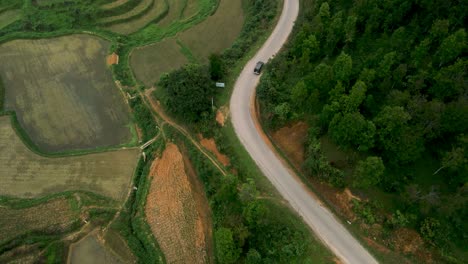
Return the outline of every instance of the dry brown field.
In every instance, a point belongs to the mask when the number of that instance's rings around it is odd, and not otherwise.
[[[81,240],[76,243],[71,245],[70,249],[69,258],[69,264],[79,264],[83,263],[90,264],[118,264],[123,263],[119,257],[106,247],[99,237],[95,233],[91,233]]]
[[[30,208],[20,209],[12,209],[5,207],[0,207],[0,243],[7,241],[13,238],[27,233],[33,231],[40,231],[44,232],[49,231],[57,231],[64,230],[72,224],[79,216],[79,211],[73,211],[68,200],[64,198],[58,198]]]
[[[88,35],[73,35],[58,38],[34,40],[15,40],[0,45],[0,75],[6,89],[5,98],[5,108],[16,112],[20,124],[40,150],[46,152],[59,152],[82,149],[93,149],[99,147],[106,147],[129,143],[132,139],[130,127],[131,120],[128,108],[121,93],[114,83],[111,72],[106,65],[106,58],[110,43],[101,39]]]
[[[126,149],[79,156],[48,158],[37,155],[28,149],[17,135],[11,126],[9,116],[2,116],[0,122],[0,196],[11,196],[23,198],[33,198],[57,192],[72,190],[80,190],[91,191],[120,201],[124,200],[130,187],[139,154],[139,149]]]
[[[207,263],[209,259],[207,252],[207,237],[206,233],[212,230],[207,230],[205,225],[198,208],[191,184],[185,170],[183,157],[177,146],[173,144],[168,144],[160,159],[154,161],[149,175],[152,179],[145,210],[147,220],[164,254],[167,263]]]

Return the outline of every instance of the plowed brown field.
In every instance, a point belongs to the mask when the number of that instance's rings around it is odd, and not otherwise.
[[[197,209],[197,205],[189,179],[185,172],[184,161],[183,157],[177,146],[173,144],[168,144],[160,159],[154,161],[149,175],[152,179],[145,210],[147,219],[158,242],[165,255],[167,263],[204,263],[208,262],[206,243],[206,227],[203,223],[201,213]]]

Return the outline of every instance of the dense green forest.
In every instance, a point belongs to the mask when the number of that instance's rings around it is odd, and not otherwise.
[[[455,261],[454,252],[468,252],[468,137],[467,131],[468,121],[467,37],[466,32],[468,1],[406,0],[384,1],[372,0],[339,1],[303,0],[303,14],[296,26],[294,35],[286,50],[269,63],[258,90],[263,122],[269,131],[296,121],[305,121],[311,126],[303,168],[308,177],[317,177],[339,188],[350,186],[362,191],[375,190],[390,194],[397,203],[398,212],[405,220],[394,225],[393,218],[384,216],[395,212],[385,212],[380,222],[390,229],[403,226],[415,228],[428,243],[438,248],[446,258]],[[319,138],[327,136],[342,150],[353,154],[347,165],[330,164],[322,151]],[[421,170],[425,163],[436,167],[431,171]],[[349,171],[343,167],[353,167]]]

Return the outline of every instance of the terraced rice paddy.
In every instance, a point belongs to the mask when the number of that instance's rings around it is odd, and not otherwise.
[[[0,45],[0,75],[6,89],[5,106],[7,110],[13,110],[17,113],[18,121],[40,150],[46,152],[57,152],[113,146],[128,143],[132,140],[132,134],[130,128],[131,121],[129,111],[122,95],[114,83],[110,70],[106,67],[106,59],[109,43],[96,37],[85,35],[73,35],[59,38],[35,40],[16,40]]]
[[[164,14],[168,11],[168,6],[165,0],[143,0],[142,3],[130,11],[121,15],[102,19],[101,23],[110,25],[105,27],[105,28],[111,31],[122,34],[130,34],[135,32],[152,22],[162,18]]]
[[[102,5],[101,8],[105,10],[108,9],[112,9],[123,6],[131,1],[136,1],[134,0],[117,0],[113,2],[111,2],[107,4]]]
[[[206,62],[210,54],[218,53],[231,46],[240,33],[243,23],[243,17],[242,0],[221,0],[220,4],[214,15],[209,17],[204,21],[187,30],[180,33],[174,37],[165,39],[164,41],[136,49],[131,55],[130,64],[137,79],[147,86],[152,86],[159,80],[161,75],[175,69],[180,67],[189,62],[193,58],[184,55],[191,54],[197,61]],[[185,53],[181,51],[182,49],[181,45],[186,49]]]
[[[139,154],[139,149],[128,149],[109,152],[77,156],[54,158],[48,158],[40,156],[32,152],[24,145],[11,126],[9,116],[2,116],[0,122],[0,196],[10,196],[22,198],[34,198],[58,192],[73,190],[80,190],[91,191],[114,199],[118,201],[123,201],[129,190]]]

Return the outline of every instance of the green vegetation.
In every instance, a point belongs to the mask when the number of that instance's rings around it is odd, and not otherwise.
[[[177,69],[190,62],[182,51],[175,38],[169,38],[148,46],[135,49],[130,56],[130,64],[137,80],[143,83],[147,87],[152,87],[160,78],[163,74]]]
[[[133,108],[135,122],[137,123],[142,132],[142,141],[147,141],[157,135],[158,129],[157,124],[149,109],[144,105],[141,97],[134,94],[135,98],[130,101],[129,105]]]
[[[174,71],[167,75],[162,75],[159,85],[164,91],[164,95],[163,103],[166,109],[171,113],[181,118],[184,122],[194,123],[201,120],[203,116],[208,116],[211,109],[212,96],[215,92],[216,88],[213,82],[210,78],[209,72],[206,66],[202,66],[191,64],[189,64],[178,70]]]
[[[466,99],[467,85],[467,40],[465,23],[468,6],[462,1],[456,1],[449,5],[442,1],[422,1],[402,0],[389,2],[375,1],[315,1],[305,0],[302,4],[303,10],[288,48],[269,63],[258,91],[263,122],[269,131],[299,120],[306,121],[311,128],[304,167],[306,177],[316,177],[337,187],[352,186],[371,200],[395,205],[388,208],[370,206],[365,210],[357,209],[368,224],[376,223],[384,227],[384,240],[390,237],[396,226],[403,226],[417,230],[430,248],[438,251],[432,258],[457,264],[466,258],[468,225],[462,220],[468,218],[468,198],[466,191],[468,182],[467,129],[468,103]],[[344,164],[336,163],[324,154],[319,138],[325,136],[349,155]],[[386,225],[399,217],[389,217],[390,214],[408,216],[403,225]],[[388,247],[399,247],[395,242],[387,242]]]
[[[214,234],[217,260],[221,263],[270,263],[274,262],[283,263],[334,263],[328,251],[310,235],[310,231],[304,226],[299,218],[291,213],[288,208],[272,199],[261,197],[254,180],[242,174],[244,169],[236,164],[234,169],[239,172],[235,175],[223,176],[189,141],[176,132],[167,129],[166,134],[182,144],[188,149],[189,155],[197,173],[205,185],[205,191],[212,209],[214,226]]]

